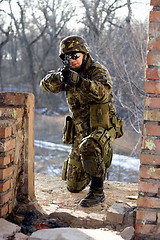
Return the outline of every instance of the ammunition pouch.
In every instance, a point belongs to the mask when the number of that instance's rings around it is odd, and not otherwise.
[[[100,104],[94,104],[90,106],[90,127],[92,132],[95,128],[101,127],[108,130],[110,127],[111,126],[109,114],[109,104],[107,103],[102,104],[104,103]]]
[[[67,170],[68,166],[69,156],[64,162],[62,170],[62,180],[66,180],[67,178]]]
[[[123,130],[123,119],[119,117],[114,115],[114,117],[113,115],[111,119],[112,123],[112,124],[116,131],[116,138],[118,138],[122,137],[124,133]]]
[[[63,131],[63,143],[66,144],[72,144],[73,142],[75,127],[71,117],[69,116],[67,116],[66,119],[65,125]]]
[[[109,168],[111,164],[113,156],[113,150],[111,146],[108,152],[104,152],[104,156],[103,156],[105,164],[105,168]]]

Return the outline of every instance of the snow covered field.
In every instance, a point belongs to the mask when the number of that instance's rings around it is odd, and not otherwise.
[[[61,170],[63,165],[63,161],[67,158],[69,151],[70,153],[71,146],[67,145],[50,142],[45,141],[35,140],[34,144],[35,146],[35,172],[37,173],[41,173],[53,176],[57,175],[61,175]],[[108,177],[110,181],[117,181],[134,183],[138,182],[138,178],[140,162],[139,159],[127,156],[116,154],[114,154],[111,166],[109,169]]]

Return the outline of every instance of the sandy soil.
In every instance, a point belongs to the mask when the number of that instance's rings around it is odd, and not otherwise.
[[[54,208],[65,208],[75,210],[82,210],[88,213],[93,212],[105,212],[113,203],[117,202],[121,202],[129,204],[131,206],[136,206],[136,200],[138,193],[138,184],[133,184],[118,182],[105,181],[104,186],[104,190],[106,198],[104,202],[98,206],[93,207],[89,208],[82,208],[79,204],[80,200],[88,193],[89,186],[80,193],[70,193],[66,188],[66,182],[62,181],[60,177],[53,177],[45,175],[39,174],[35,174],[35,191],[37,200],[40,205],[47,211],[47,207],[51,205]]]

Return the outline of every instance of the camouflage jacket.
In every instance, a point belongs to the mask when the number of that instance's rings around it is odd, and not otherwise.
[[[66,91],[66,96],[68,105],[70,110],[71,116],[75,124],[80,124],[89,121],[90,115],[90,104],[103,103],[108,100],[110,108],[110,115],[115,114],[115,109],[112,103],[113,102],[112,87],[112,83],[111,78],[107,69],[99,63],[94,61],[90,56],[84,68],[79,72],[78,72],[82,79],[81,85],[79,87],[66,85],[63,81],[62,83],[59,78],[55,77],[55,75],[51,73],[47,74],[41,81],[41,85],[43,89],[51,92],[56,93],[62,91]]]

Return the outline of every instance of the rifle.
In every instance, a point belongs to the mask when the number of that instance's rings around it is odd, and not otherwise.
[[[67,82],[68,82],[69,78],[68,80],[69,76],[69,72],[71,64],[71,56],[67,55],[65,55],[64,58],[63,62],[62,60],[63,66],[61,69],[61,73],[60,78],[61,82]],[[65,81],[64,80],[65,78]]]

